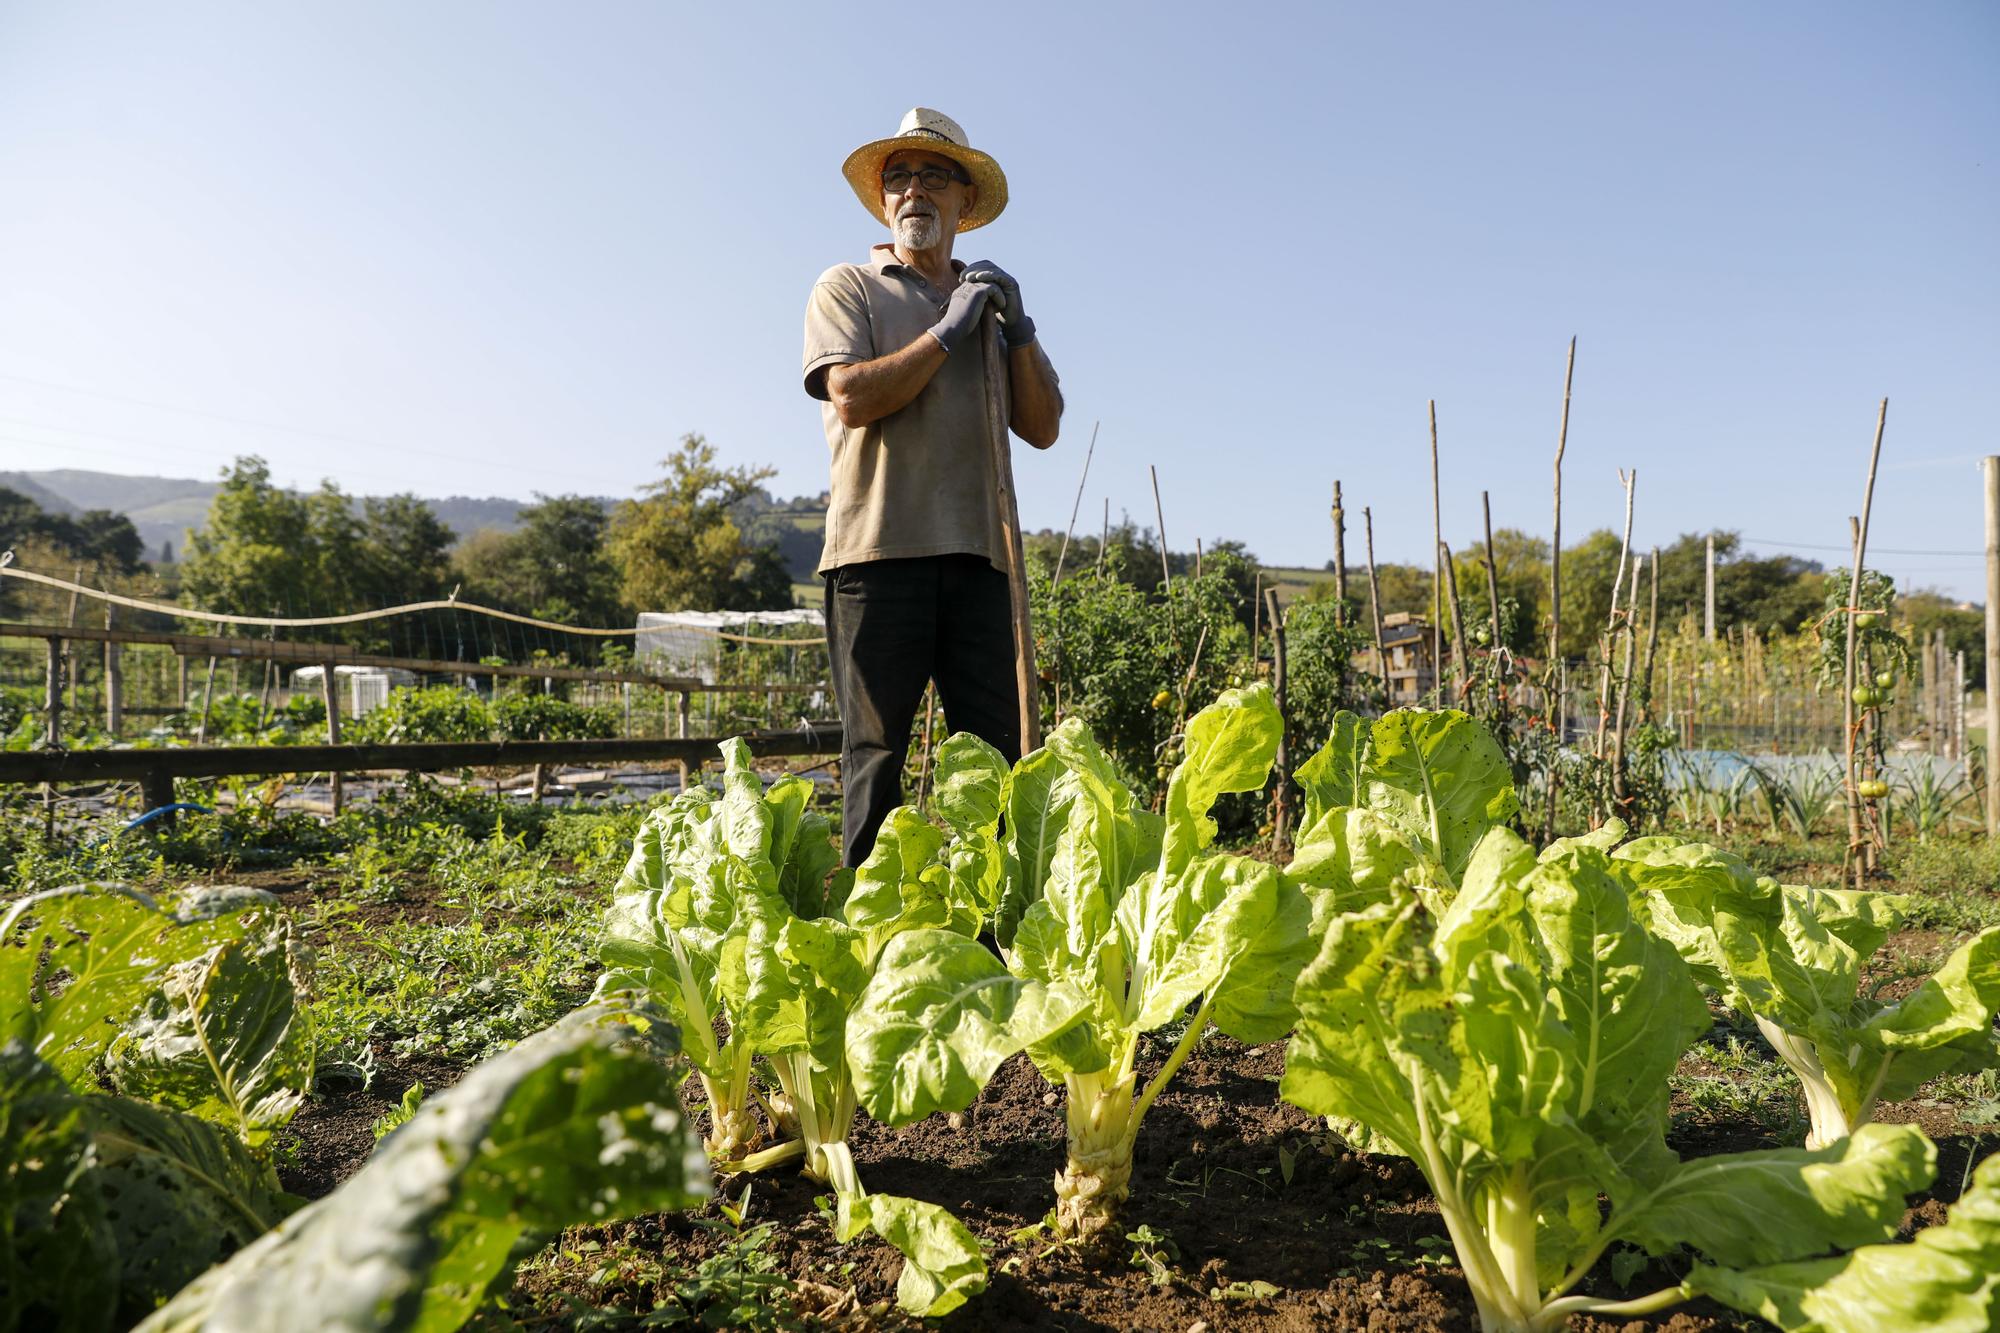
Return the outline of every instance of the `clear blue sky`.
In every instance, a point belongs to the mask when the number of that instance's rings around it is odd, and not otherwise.
[[[631,494],[682,432],[701,431],[733,461],[776,465],[778,493],[817,492],[827,478],[817,407],[799,389],[800,313],[815,274],[882,238],[837,174],[842,157],[919,102],[947,110],[1010,174],[1012,206],[958,251],[1014,271],[1069,395],[1064,440],[1049,454],[1016,451],[1026,524],[1063,527],[1093,420],[1103,425],[1079,526],[1094,528],[1102,501],[1151,523],[1146,464],[1158,464],[1172,543],[1236,536],[1273,564],[1326,561],[1330,481],[1375,510],[1379,557],[1428,562],[1426,399],[1439,401],[1447,540],[1466,542],[1490,488],[1496,524],[1545,532],[1564,346],[1580,337],[1566,485],[1566,533],[1617,522],[1619,466],[1639,468],[1639,544],[1711,527],[1740,529],[1762,550],[1840,545],[1858,504],[1878,399],[1892,400],[1872,539],[1878,548],[1974,553],[1982,543],[1976,458],[2000,449],[2000,8],[1990,3],[1035,5],[939,11],[943,29],[821,5],[386,3],[110,5],[0,0],[0,465],[212,476],[235,453],[260,452],[293,485],[331,477],[353,492]],[[1984,597],[1976,555],[1882,555],[1900,581]]]

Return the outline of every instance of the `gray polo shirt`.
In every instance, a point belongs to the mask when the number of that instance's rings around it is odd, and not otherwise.
[[[863,427],[844,427],[828,398],[824,380],[827,367],[871,360],[899,350],[930,329],[941,316],[946,302],[919,274],[896,260],[892,244],[875,245],[867,265],[838,264],[815,282],[804,320],[804,377],[807,393],[822,400],[823,423],[831,453],[831,492],[819,573],[859,562],[960,553],[976,554],[1004,570],[1006,543],[1000,527],[987,432],[984,357],[978,338],[964,339],[915,399],[899,411]]]

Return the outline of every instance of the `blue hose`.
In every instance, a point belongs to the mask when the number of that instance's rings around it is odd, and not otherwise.
[[[181,811],[190,811],[203,814],[212,813],[212,808],[192,803],[176,803],[157,808],[140,815],[122,826],[120,832],[130,831],[161,817]]]

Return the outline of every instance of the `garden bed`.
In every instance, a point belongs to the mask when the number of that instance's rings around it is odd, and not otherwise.
[[[1409,1161],[1352,1152],[1303,1111],[1278,1099],[1284,1044],[1247,1048],[1215,1034],[1201,1044],[1161,1099],[1138,1143],[1125,1232],[1153,1237],[1092,1252],[1053,1244],[1045,1234],[1017,1236],[1047,1213],[1064,1148],[1061,1099],[1022,1056],[1007,1061],[957,1129],[940,1116],[894,1131],[863,1119],[851,1141],[870,1188],[949,1206],[991,1248],[991,1287],[939,1326],[949,1329],[1185,1330],[1476,1330],[1478,1321],[1428,1188]],[[768,1261],[789,1281],[769,1288],[771,1327],[915,1328],[892,1304],[901,1256],[872,1238],[839,1247],[816,1201],[825,1191],[790,1167],[722,1182],[733,1198],[751,1186],[748,1225],[770,1224],[769,1237],[742,1250],[749,1263]],[[521,1269],[507,1303],[511,1318],[530,1328],[574,1325],[580,1306],[641,1317],[686,1289],[688,1272],[731,1247],[712,1206],[699,1215],[667,1214],[570,1232]],[[318,1096],[293,1124],[300,1146],[284,1183],[314,1198],[360,1167],[375,1142],[368,1126],[393,1109],[414,1078],[434,1092],[463,1072],[439,1060],[402,1060],[383,1049],[372,1086]],[[2000,1133],[1967,1133],[1953,1105],[1919,1101],[1884,1107],[1883,1121],[1918,1121],[1939,1143],[1938,1185],[1912,1202],[1904,1233],[1942,1219],[1972,1161],[2000,1146]],[[1776,1146],[1786,1141],[1768,1114],[1703,1112],[1677,1092],[1672,1146],[1687,1157]],[[1694,1330],[1762,1326],[1703,1301],[1651,1320],[1572,1320],[1576,1330]],[[1658,1263],[1625,1275],[1632,1292],[1657,1287],[1669,1271]],[[1617,1293],[1608,1259],[1588,1285],[1605,1294]],[[1755,1090],[1755,1074],[1736,1070],[1733,1081]],[[1154,1041],[1148,1073],[1171,1044]],[[780,1313],[818,1309],[793,1326]],[[1682,1070],[1701,1070],[1698,1047]]]

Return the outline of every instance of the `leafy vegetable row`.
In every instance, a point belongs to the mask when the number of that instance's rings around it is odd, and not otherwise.
[[[1282,1092],[1367,1150],[1410,1156],[1432,1185],[1487,1329],[1549,1329],[1573,1313],[1645,1314],[1702,1291],[1756,1310],[1808,1308],[1753,1294],[1811,1264],[1837,1263],[1849,1286],[1878,1268],[1921,1287],[1930,1247],[1889,1247],[1864,1267],[1822,1256],[1891,1239],[1908,1194],[1931,1181],[1935,1150],[1915,1127],[1866,1124],[1872,1102],[1944,1071],[1994,1064],[1995,931],[1974,939],[1898,1006],[1856,998],[1860,969],[1900,905],[1890,898],[1779,887],[1715,849],[1657,837],[1625,844],[1618,824],[1537,852],[1505,827],[1516,806],[1504,757],[1485,730],[1460,713],[1405,710],[1372,723],[1343,715],[1329,744],[1299,771],[1308,804],[1293,862],[1282,868],[1211,851],[1213,801],[1265,783],[1281,725],[1267,690],[1232,691],[1191,720],[1162,814],[1141,809],[1080,725],[1067,724],[1011,772],[969,738],[956,738],[940,766],[945,835],[900,811],[856,881],[879,910],[831,900],[821,908],[873,933],[852,952],[812,1065],[889,1125],[968,1106],[1005,1057],[1024,1049],[1047,1080],[1067,1090],[1068,1149],[1050,1221],[1060,1231],[1090,1237],[1111,1225],[1130,1190],[1133,1147],[1145,1114],[1209,1025],[1253,1043],[1292,1034]],[[1666,1146],[1668,1075],[1710,1024],[1702,984],[1812,1051],[1828,1091],[1809,1146],[1682,1161]],[[1613,1243],[1702,1256],[1685,1281],[1632,1301],[1579,1290]],[[720,993],[755,1051],[763,1039],[755,979],[720,966]],[[1142,1084],[1136,1072],[1142,1035],[1184,1023],[1160,1070]],[[740,894],[717,956],[736,930],[754,954],[756,909]],[[840,925],[785,922],[778,955],[808,958],[793,941]],[[1995,1295],[1989,1283],[1965,1308],[1982,1328]],[[1822,1312],[1789,1327],[1853,1327]],[[830,1175],[847,1198],[859,1182]]]

